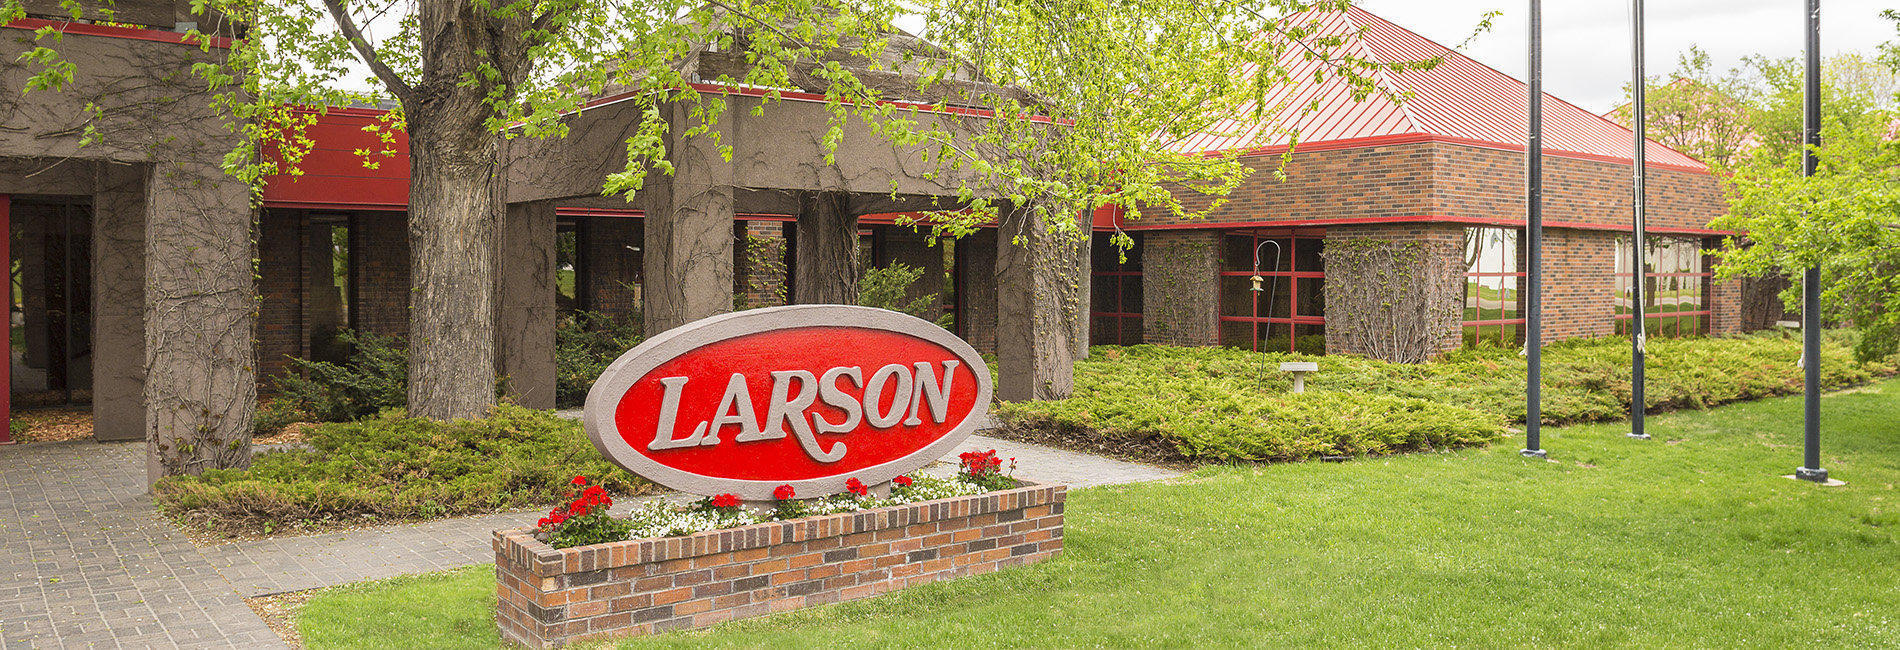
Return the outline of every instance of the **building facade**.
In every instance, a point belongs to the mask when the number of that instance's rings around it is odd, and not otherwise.
[[[1343,82],[1304,83],[1279,90],[1267,101],[1316,109],[1278,114],[1265,123],[1230,122],[1219,135],[1205,135],[1180,143],[1181,151],[1236,155],[1253,173],[1216,207],[1209,199],[1187,205],[1202,218],[1147,217],[1115,223],[1139,243],[1124,263],[1101,232],[1096,236],[1091,338],[1096,343],[1210,345],[1309,353],[1371,353],[1394,329],[1419,333],[1436,352],[1483,344],[1517,348],[1523,344],[1525,263],[1525,84],[1356,8],[1321,18],[1324,28],[1352,40],[1359,55],[1390,62],[1440,58],[1436,68],[1381,74],[1384,88],[1402,101],[1376,95],[1357,101]],[[1547,94],[1544,161],[1544,339],[1554,340],[1628,333],[1634,311],[1631,131]],[[1666,337],[1738,332],[1772,326],[1780,310],[1760,297],[1772,284],[1713,280],[1712,255],[1733,233],[1706,227],[1726,209],[1717,179],[1698,161],[1650,141],[1647,146],[1647,334]],[[1360,250],[1405,250],[1399,270],[1423,282],[1402,304],[1366,300],[1367,289],[1393,285],[1382,265],[1351,263]],[[1285,61],[1299,79],[1314,62]],[[1287,157],[1287,142],[1297,135],[1298,143]]]

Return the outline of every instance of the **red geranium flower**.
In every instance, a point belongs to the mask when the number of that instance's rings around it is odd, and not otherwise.
[[[856,478],[849,478],[846,484],[846,490],[859,496],[864,496],[868,495],[868,487]]]
[[[788,484],[782,485],[776,488],[773,493],[774,498],[780,500],[787,500],[792,499],[795,495],[795,491],[793,487]]]
[[[711,505],[715,507],[731,507],[738,506],[741,502],[740,498],[735,494],[727,493],[714,496],[711,500]]]
[[[571,484],[575,486],[582,486],[587,484],[587,479],[583,476],[577,475],[570,480]]]
[[[900,475],[893,480],[893,483],[899,486],[910,486],[914,480],[909,477]]]

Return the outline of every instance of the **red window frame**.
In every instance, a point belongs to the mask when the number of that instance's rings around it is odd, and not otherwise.
[[[1225,237],[1250,236],[1250,250],[1258,248],[1263,240],[1287,240],[1291,243],[1285,254],[1288,261],[1287,268],[1279,271],[1262,269],[1257,274],[1265,278],[1288,278],[1289,282],[1287,316],[1281,317],[1261,314],[1261,295],[1266,292],[1252,292],[1249,315],[1220,314],[1218,321],[1246,323],[1250,325],[1251,350],[1260,351],[1261,325],[1283,324],[1287,326],[1287,352],[1298,352],[1298,325],[1325,325],[1324,313],[1313,315],[1304,315],[1299,312],[1300,280],[1325,279],[1324,269],[1300,271],[1297,250],[1301,240],[1319,240],[1323,249],[1325,228],[1277,228],[1272,229],[1232,230],[1223,232],[1223,259],[1225,255]],[[1256,274],[1254,270],[1232,271],[1222,269],[1217,275],[1217,291],[1224,291],[1220,286],[1220,279],[1228,277],[1250,277]]]
[[[1713,276],[1706,246],[1700,238],[1651,235],[1646,243],[1650,244],[1652,254],[1659,250],[1657,243],[1694,244],[1698,254],[1694,257],[1701,272],[1655,272],[1656,260],[1652,255],[1645,255],[1646,337],[1674,337],[1706,335],[1709,331],[1712,310],[1708,308]],[[1691,311],[1656,312],[1656,278],[1700,277],[1698,303],[1703,308]],[[1630,335],[1631,329],[1628,324],[1634,319],[1633,306],[1627,307],[1623,305],[1633,272],[1623,270],[1625,255],[1633,258],[1633,238],[1619,237],[1616,243],[1614,305],[1613,319],[1615,332],[1620,335]],[[1684,334],[1681,323],[1689,317],[1697,318],[1697,330]]]
[[[1472,298],[1468,293],[1473,278],[1508,277],[1521,279],[1516,283],[1517,299],[1515,312],[1521,315],[1516,318],[1461,320],[1462,344],[1469,346],[1486,340],[1484,327],[1495,327],[1497,334],[1490,339],[1502,343],[1505,327],[1512,327],[1515,331],[1514,340],[1521,345],[1524,338],[1524,329],[1527,319],[1523,317],[1525,288],[1523,279],[1529,275],[1523,270],[1524,254],[1522,230],[1515,228],[1479,226],[1465,228],[1465,245],[1468,252],[1472,236],[1487,230],[1505,231],[1513,236],[1517,243],[1512,249],[1514,253],[1508,257],[1516,271],[1471,271],[1468,264],[1463,275],[1465,279],[1460,304],[1461,319]],[[1483,269],[1483,259],[1475,260]]]
[[[1135,295],[1140,296],[1140,283],[1142,278],[1140,248],[1142,241],[1139,233],[1128,233],[1134,240],[1134,248],[1128,252],[1130,269],[1104,270],[1098,260],[1091,267],[1090,310],[1091,328],[1091,345],[1100,344],[1133,345],[1143,341],[1143,305],[1138,301],[1132,307],[1122,300],[1129,283],[1134,283]],[[1113,324],[1112,343],[1098,343],[1093,325],[1097,320],[1105,320]],[[1095,295],[1104,290],[1109,290],[1113,309],[1107,311],[1094,311]],[[1098,233],[1092,236],[1090,254],[1095,256],[1098,251],[1096,247],[1106,245],[1107,233]]]

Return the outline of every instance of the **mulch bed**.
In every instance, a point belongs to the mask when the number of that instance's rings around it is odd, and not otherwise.
[[[24,410],[12,414],[11,424],[12,438],[21,443],[70,441],[90,438],[93,434],[93,421],[91,411],[85,408],[62,407]]]

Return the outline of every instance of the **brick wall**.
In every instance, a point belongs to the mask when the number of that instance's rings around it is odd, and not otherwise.
[[[620,217],[580,217],[576,219],[581,272],[577,279],[581,302],[587,309],[622,318],[640,316],[639,287],[642,269],[643,222],[640,218]]]
[[[1030,484],[1014,489],[867,511],[753,525],[671,538],[635,540],[556,550],[534,539],[528,529],[495,532],[498,604],[495,618],[504,639],[534,647],[555,647],[587,637],[645,634],[704,627],[731,620],[868,597],[907,587],[1037,562],[1057,555],[1063,547],[1064,486]]]
[[[1148,343],[1193,346],[1218,344],[1219,279],[1222,232],[1213,230],[1169,230],[1145,232],[1143,243],[1143,340]]]
[[[286,369],[288,357],[304,357],[308,355],[308,337],[304,328],[303,303],[304,292],[303,235],[307,221],[304,212],[297,210],[265,209],[260,214],[257,226],[259,311],[256,339],[259,366],[258,381],[266,386]]]
[[[1614,335],[1614,296],[1619,279],[1615,277],[1615,249],[1618,233],[1603,231],[1547,229],[1545,233],[1543,316],[1543,339],[1547,342],[1569,338]]]
[[[923,234],[902,226],[875,226],[874,231],[877,242],[873,249],[879,257],[874,262],[877,267],[886,267],[898,263],[922,270],[922,276],[908,289],[907,298],[914,300],[929,294],[937,294],[939,306],[944,302],[944,248],[930,245]]]
[[[995,229],[984,229],[958,240],[955,251],[955,269],[959,281],[957,301],[959,312],[954,324],[958,334],[980,352],[992,355],[996,349],[996,336],[998,297],[995,275],[997,236]]]
[[[351,327],[357,331],[406,338],[409,314],[410,274],[409,240],[406,213],[388,212],[358,212],[350,219],[351,285]]]
[[[1377,147],[1298,153],[1285,163],[1285,180],[1274,177],[1283,162],[1280,156],[1253,156],[1240,161],[1253,171],[1244,183],[1230,194],[1221,206],[1206,214],[1205,222],[1326,219],[1384,216],[1396,217],[1429,214],[1433,151],[1431,142]],[[1176,192],[1190,211],[1204,210],[1214,200],[1189,191]],[[1187,223],[1193,222],[1157,212],[1146,215],[1136,226]]]
[[[787,261],[788,241],[784,234],[789,224],[780,221],[754,220],[737,222],[740,235],[734,246],[735,264],[734,268],[735,292],[743,300],[742,307],[751,308],[785,305],[790,288]]]
[[[1524,153],[1468,146],[1440,144],[1433,151],[1432,207],[1421,214],[1524,219]],[[1628,229],[1631,217],[1631,165],[1545,155],[1545,221],[1599,224]],[[1655,228],[1706,228],[1709,222],[1726,211],[1717,180],[1707,174],[1651,167],[1646,186],[1648,223]]]

